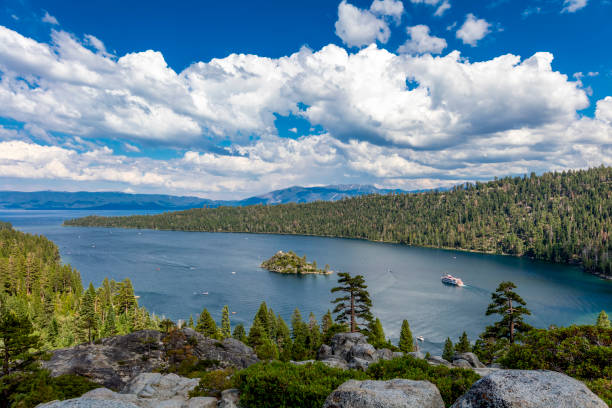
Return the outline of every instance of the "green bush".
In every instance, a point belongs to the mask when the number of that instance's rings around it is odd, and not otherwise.
[[[206,396],[220,397],[222,391],[226,389],[232,388],[232,380],[231,378],[235,370],[232,368],[227,368],[225,369],[220,369],[202,373],[200,376],[200,381],[197,387],[189,393],[189,397]]]
[[[424,360],[407,356],[405,357],[381,362],[371,365],[366,373],[370,378],[378,380],[387,380],[397,378],[403,378],[413,380],[425,380],[429,381],[437,386],[446,405],[449,406],[466,391],[481,377],[472,370],[455,368],[451,369],[443,366],[431,366]]]
[[[275,361],[255,364],[235,374],[234,379],[234,386],[241,391],[241,405],[248,408],[264,407],[268,408],[283,407],[312,407],[320,408],[329,394],[340,385],[350,379],[367,379],[366,374],[362,372],[332,368],[328,367],[321,363],[314,363],[303,365]]]
[[[99,384],[94,383],[83,377],[72,375],[64,375],[52,378],[48,370],[35,370],[30,372],[19,372],[0,378],[0,394],[5,400],[0,406],[8,406],[16,408],[30,408],[42,403],[54,400],[61,400],[79,397],[83,394],[93,389],[101,387]]]

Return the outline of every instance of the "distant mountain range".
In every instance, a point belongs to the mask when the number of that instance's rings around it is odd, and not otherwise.
[[[0,209],[51,210],[179,210],[204,207],[235,206],[241,206],[261,204],[303,203],[315,201],[335,201],[348,197],[370,194],[406,193],[407,191],[396,189],[379,189],[370,185],[334,185],[311,187],[303,187],[295,186],[240,200],[212,200],[198,197],[149,194],[134,194],[118,192],[69,192],[47,191],[30,192],[0,191]]]

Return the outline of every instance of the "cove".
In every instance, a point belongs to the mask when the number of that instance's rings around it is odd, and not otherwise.
[[[151,312],[174,319],[188,319],[191,313],[195,318],[205,306],[219,322],[224,304],[230,306],[232,325],[243,323],[248,327],[260,303],[264,301],[289,323],[294,308],[298,307],[304,319],[313,311],[318,319],[332,306],[330,289],[336,284],[336,274],[296,276],[278,274],[261,269],[260,264],[279,250],[292,250],[323,267],[327,263],[332,270],[364,275],[374,302],[373,312],[383,323],[386,335],[396,342],[402,320],[408,319],[414,336],[424,336],[423,350],[438,353],[446,336],[455,341],[465,329],[472,342],[492,319],[484,315],[491,293],[501,281],[512,280],[533,314],[526,320],[535,327],[562,326],[573,324],[592,324],[600,310],[612,311],[612,283],[583,272],[578,267],[548,263],[519,258],[370,242],[358,240],[286,235],[165,231],[100,228],[62,227],[63,220],[93,214],[109,216],[135,214],[129,211],[44,211],[0,210],[0,220],[11,222],[18,230],[46,236],[58,245],[63,261],[78,269],[85,286],[91,281],[97,288],[105,277],[121,280],[128,277],[132,280],[139,302]],[[443,285],[439,277],[446,273],[461,277],[467,286],[461,288]]]

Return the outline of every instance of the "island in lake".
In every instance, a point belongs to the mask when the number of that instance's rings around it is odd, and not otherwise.
[[[300,257],[292,251],[287,252],[279,251],[269,259],[265,261],[260,266],[268,271],[286,274],[331,274],[332,272],[327,264],[324,269],[318,269],[317,267],[316,260],[311,263],[306,261],[306,256]]]

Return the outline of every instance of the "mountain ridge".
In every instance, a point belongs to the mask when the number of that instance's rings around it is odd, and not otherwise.
[[[292,203],[304,203],[316,201],[335,201],[345,198],[368,194],[378,194],[407,193],[408,191],[397,189],[380,189],[372,185],[350,184],[339,184],[311,187],[293,186],[238,200],[215,200],[192,196],[179,196],[160,194],[139,194],[119,192],[93,192],[85,191],[71,192],[47,190],[30,192],[10,191],[0,191],[0,209],[45,210],[181,210],[204,207],[215,208],[221,206],[243,206],[261,204],[266,205]]]

